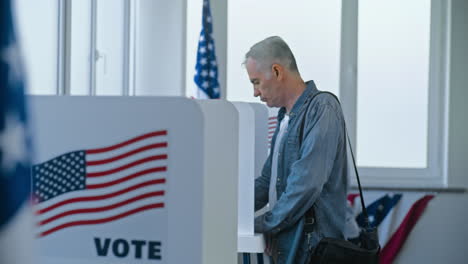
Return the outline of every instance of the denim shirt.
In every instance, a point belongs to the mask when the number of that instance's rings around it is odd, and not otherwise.
[[[294,105],[289,115],[288,129],[285,133],[279,149],[277,182],[271,184],[276,184],[277,196],[277,202],[271,210],[255,219],[255,232],[269,234],[277,240],[277,263],[290,263],[299,264],[304,263],[308,246],[314,247],[322,237],[344,238],[346,203],[346,195],[348,188],[347,149],[343,114],[339,103],[332,95],[324,93],[312,98],[318,91],[313,81],[309,81],[306,88]],[[271,151],[260,175],[255,182],[255,210],[259,210],[267,204],[271,172],[272,155]],[[314,230],[308,242],[303,234],[304,222],[304,214],[313,206],[315,215]],[[278,111],[278,125],[287,111],[284,107]],[[275,142],[278,131],[278,126],[272,140],[272,149],[274,149]],[[301,139],[300,127],[305,117]]]

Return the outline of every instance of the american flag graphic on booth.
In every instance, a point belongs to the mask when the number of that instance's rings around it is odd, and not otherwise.
[[[69,152],[32,167],[33,191],[36,207],[36,213],[38,220],[38,237],[43,237],[68,228],[74,228],[81,226],[103,224],[119,220],[123,218],[149,210],[161,210],[164,206],[164,199],[168,156],[167,151],[167,130],[152,132],[103,147]]]
[[[271,144],[273,136],[277,126],[277,116],[269,116],[268,121],[268,149],[272,148],[271,147]]]

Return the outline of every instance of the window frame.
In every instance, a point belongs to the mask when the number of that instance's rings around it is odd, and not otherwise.
[[[72,46],[71,17],[73,13],[71,0],[57,0],[57,23],[56,27],[57,37],[57,58],[55,70],[57,77],[55,91],[54,95],[71,95],[71,44]],[[122,0],[124,7],[124,15],[123,13],[124,26],[122,29],[124,34],[123,47],[124,51],[121,55],[123,60],[123,73],[122,88],[119,94],[126,96],[131,95],[135,95],[136,53],[137,24],[138,10],[139,6],[138,1]],[[97,24],[99,23],[97,15],[97,0],[88,0],[90,3],[89,13],[91,18],[89,31],[90,35],[90,43],[89,77],[89,87],[87,95],[95,96],[98,88],[96,82],[96,63],[99,58],[97,55],[96,40]]]
[[[426,168],[402,168],[368,167],[358,166],[363,185],[370,187],[407,187],[444,188],[448,187],[447,170],[447,138],[448,106],[449,78],[450,28],[451,10],[450,1],[443,1],[431,0],[430,38],[428,104],[427,166]],[[341,50],[340,91],[343,108],[347,122],[348,133],[354,150],[356,149],[357,111],[357,77],[358,71],[357,67],[358,51],[358,0],[343,0],[342,11],[342,35]],[[351,180],[353,186],[357,186],[354,175]]]

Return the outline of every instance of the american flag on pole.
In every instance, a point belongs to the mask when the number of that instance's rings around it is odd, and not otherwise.
[[[365,201],[370,223],[378,228],[379,242],[381,246],[380,261],[381,264],[391,264],[398,254],[403,245],[426,208],[429,202],[434,196],[423,193],[409,193],[403,194],[397,193],[373,192],[364,194]],[[364,227],[364,217],[363,217],[359,194],[348,194],[348,199],[354,209],[358,225]]]
[[[68,228],[75,228],[82,226],[103,224],[119,220],[123,218],[149,210],[159,210],[165,207],[164,200],[168,156],[167,151],[167,130],[149,132],[109,146],[69,152],[37,165],[33,166],[32,172],[33,178],[33,192],[36,208],[38,230],[37,237],[43,237]]]
[[[32,215],[29,202],[30,194],[30,157],[31,149],[27,129],[27,115],[25,109],[24,86],[22,64],[14,30],[11,1],[7,0],[0,0],[0,263],[32,263],[32,254],[30,248],[33,241],[31,219]]]
[[[213,23],[210,9],[209,0],[204,0],[203,3],[202,26],[198,44],[196,71],[194,78],[194,80],[198,88],[197,91],[197,97],[200,99],[216,99],[220,98],[220,89],[218,79],[218,69],[217,65],[213,35]]]

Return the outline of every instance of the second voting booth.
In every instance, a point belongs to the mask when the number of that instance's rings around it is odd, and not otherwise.
[[[72,97],[30,96],[36,152],[32,174],[36,220],[36,233],[38,264],[75,263],[97,264],[102,263],[237,263],[237,252],[263,252],[263,238],[253,233],[253,187],[255,175],[259,174],[267,153],[268,110],[261,104],[233,103],[220,100],[195,100],[172,97]]]

